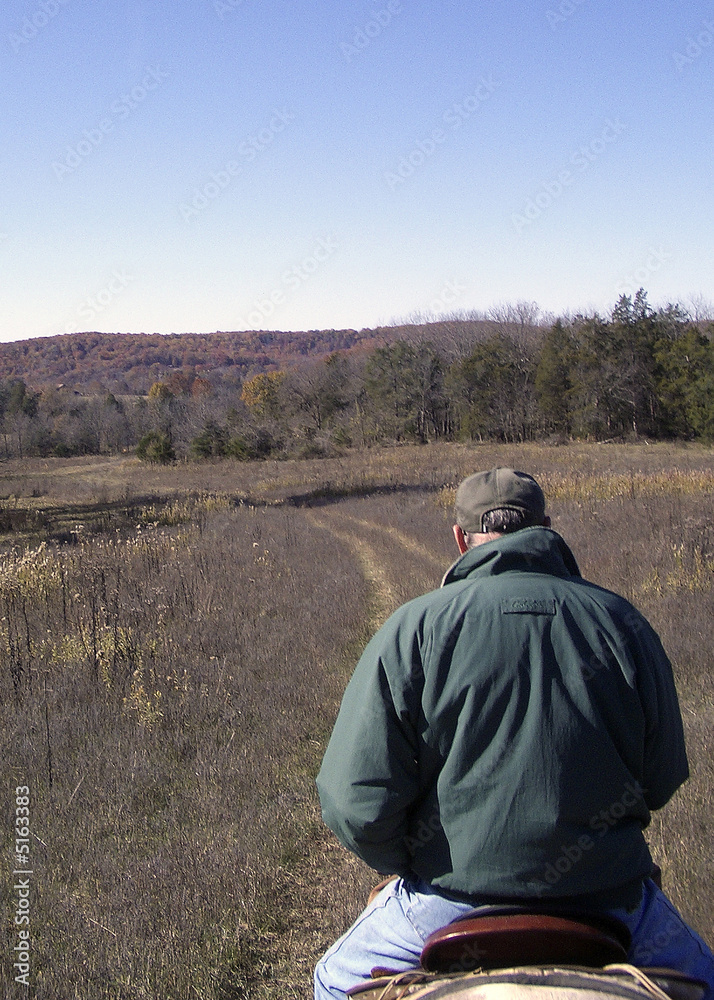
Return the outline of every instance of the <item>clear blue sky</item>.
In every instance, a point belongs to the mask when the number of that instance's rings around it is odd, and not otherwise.
[[[371,326],[413,313],[476,309],[526,299],[552,312],[612,308],[620,294],[646,287],[651,304],[714,297],[712,257],[714,58],[714,3],[581,0],[419,3],[413,0],[295,0],[281,4],[242,0],[5,0],[0,11],[0,84],[3,157],[0,162],[0,341],[81,331],[182,333],[255,328],[290,330]]]

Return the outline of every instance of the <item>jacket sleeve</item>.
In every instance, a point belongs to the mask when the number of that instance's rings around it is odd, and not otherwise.
[[[403,607],[384,625],[367,646],[347,687],[317,780],[323,818],[342,844],[379,872],[386,874],[406,874],[410,866],[410,856],[405,844],[410,809],[419,796],[419,777],[417,723],[422,675],[418,631],[409,626],[408,615]]]
[[[689,770],[680,708],[671,664],[657,634],[643,617],[636,612],[632,617],[632,641],[639,664],[638,675],[638,686],[645,718],[644,775],[644,798],[649,809],[656,810],[664,806],[689,776]]]

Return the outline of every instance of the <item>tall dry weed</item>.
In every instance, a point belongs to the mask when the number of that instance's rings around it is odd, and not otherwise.
[[[301,846],[315,821],[312,797],[315,750],[323,739],[340,692],[340,654],[357,624],[364,597],[361,578],[332,538],[329,559],[320,557],[315,538],[297,529],[293,510],[243,509],[210,511],[200,522],[173,529],[143,528],[126,537],[92,539],[57,551],[45,545],[15,558],[6,558],[0,568],[0,638],[4,757],[12,785],[30,786],[33,878],[31,926],[33,932],[32,977],[35,997],[238,997],[260,977],[270,959],[260,941],[265,928],[281,914],[275,890],[287,859]],[[13,927],[6,923],[1,934],[7,955],[13,953]],[[2,968],[4,995],[13,993],[7,962]],[[7,855],[12,829],[5,823],[1,844]]]

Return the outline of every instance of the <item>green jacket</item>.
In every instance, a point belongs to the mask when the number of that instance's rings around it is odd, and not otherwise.
[[[379,872],[418,877],[450,894],[499,898],[599,896],[612,905],[632,905],[634,888],[651,869],[651,859],[643,834],[652,810],[663,806],[689,774],[672,668],[655,632],[639,612],[623,598],[582,579],[576,561],[561,536],[546,527],[530,527],[470,549],[448,570],[441,588],[402,605],[369,642],[349,682],[317,781],[324,819],[344,845]]]

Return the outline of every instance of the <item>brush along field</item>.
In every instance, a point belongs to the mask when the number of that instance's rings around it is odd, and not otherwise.
[[[313,962],[360,910],[375,875],[343,851],[321,824],[313,782],[346,680],[367,637],[404,600],[436,586],[455,553],[450,529],[453,488],[466,473],[500,464],[515,465],[541,478],[555,526],[571,545],[586,577],[626,595],[651,619],[674,663],[688,739],[692,779],[649,827],[653,852],[664,869],[664,885],[691,923],[713,941],[711,840],[714,833],[714,677],[714,469],[711,450],[668,446],[496,446],[386,449],[327,461],[199,464],[152,470],[127,459],[13,462],[0,465],[0,705],[5,772],[0,837],[3,858],[0,984],[5,997],[29,995],[11,966],[20,928],[30,930],[29,983],[37,1000],[309,997]],[[26,786],[28,803],[29,904],[20,901],[15,848],[16,789]]]

